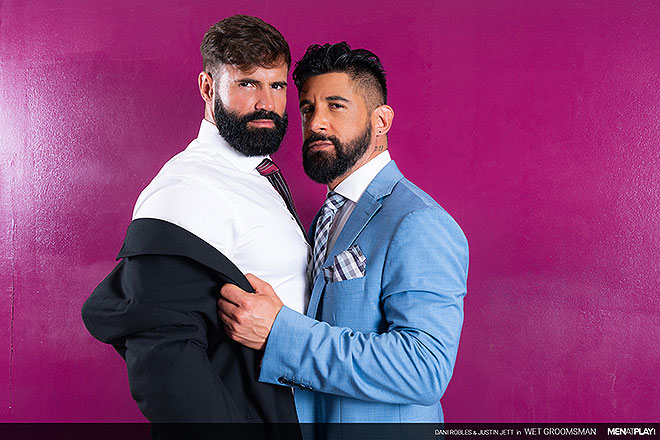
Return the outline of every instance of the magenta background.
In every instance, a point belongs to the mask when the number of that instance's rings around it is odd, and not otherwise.
[[[390,102],[397,115],[390,136],[390,151],[405,175],[437,199],[461,225],[470,243],[471,257],[464,330],[453,380],[443,398],[447,421],[660,421],[660,213],[660,7],[656,1],[377,1],[254,2],[66,1],[0,0],[0,290],[0,341],[0,421],[143,421],[129,394],[123,361],[110,348],[94,340],[83,327],[79,308],[94,287],[112,268],[137,196],[165,161],[195,137],[204,110],[195,81],[201,65],[198,49],[203,33],[214,22],[235,12],[257,15],[281,29],[297,60],[309,43],[345,40],[380,54],[389,73]],[[323,188],[306,180],[300,166],[300,121],[293,87],[289,94],[290,131],[277,158],[291,186],[304,223],[308,225],[323,196]]]

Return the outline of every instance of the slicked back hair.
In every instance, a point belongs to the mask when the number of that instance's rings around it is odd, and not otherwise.
[[[223,64],[233,65],[244,71],[249,71],[257,67],[270,68],[276,67],[283,61],[290,69],[291,59],[289,45],[279,31],[269,24],[258,18],[245,15],[234,15],[214,24],[205,34],[200,49],[203,60],[203,69],[213,77],[216,70]]]
[[[295,84],[299,92],[307,79],[316,76],[328,73],[347,73],[363,91],[365,101],[370,112],[378,106],[387,103],[386,73],[377,55],[367,49],[353,49],[345,42],[331,44],[327,43],[323,45],[316,44],[309,46],[303,57],[298,61],[292,75]]]

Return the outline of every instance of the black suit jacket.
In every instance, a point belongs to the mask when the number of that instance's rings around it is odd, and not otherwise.
[[[291,389],[258,382],[261,353],[241,346],[228,338],[217,315],[216,305],[221,285],[230,282],[249,292],[253,291],[248,281],[233,263],[208,243],[180,227],[165,221],[153,219],[137,219],[130,223],[122,249],[117,258],[122,260],[94,291],[82,307],[82,314],[86,327],[95,338],[113,345],[126,362],[131,393],[145,417],[152,422],[297,422]]]

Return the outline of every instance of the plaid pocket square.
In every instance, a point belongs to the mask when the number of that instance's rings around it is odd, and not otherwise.
[[[366,258],[361,251],[358,245],[354,245],[348,249],[336,255],[332,265],[323,268],[324,276],[326,283],[330,283],[348,280],[365,276],[366,262]]]

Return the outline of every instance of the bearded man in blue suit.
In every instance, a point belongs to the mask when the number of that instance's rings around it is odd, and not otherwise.
[[[313,288],[305,316],[284,306],[268,284],[248,274],[256,293],[251,295],[230,284],[223,286],[218,310],[230,337],[248,347],[264,350],[259,381],[295,387],[295,401],[300,423],[391,422],[443,422],[440,400],[452,375],[463,319],[463,308],[468,266],[468,244],[460,228],[441,206],[402,175],[388,153],[387,136],[395,113],[386,103],[385,73],[377,55],[363,49],[353,50],[345,43],[310,46],[292,74],[298,88],[303,127],[303,163],[306,173],[315,181],[328,185],[328,199],[313,221],[309,236],[314,238],[314,255],[309,271]]]

